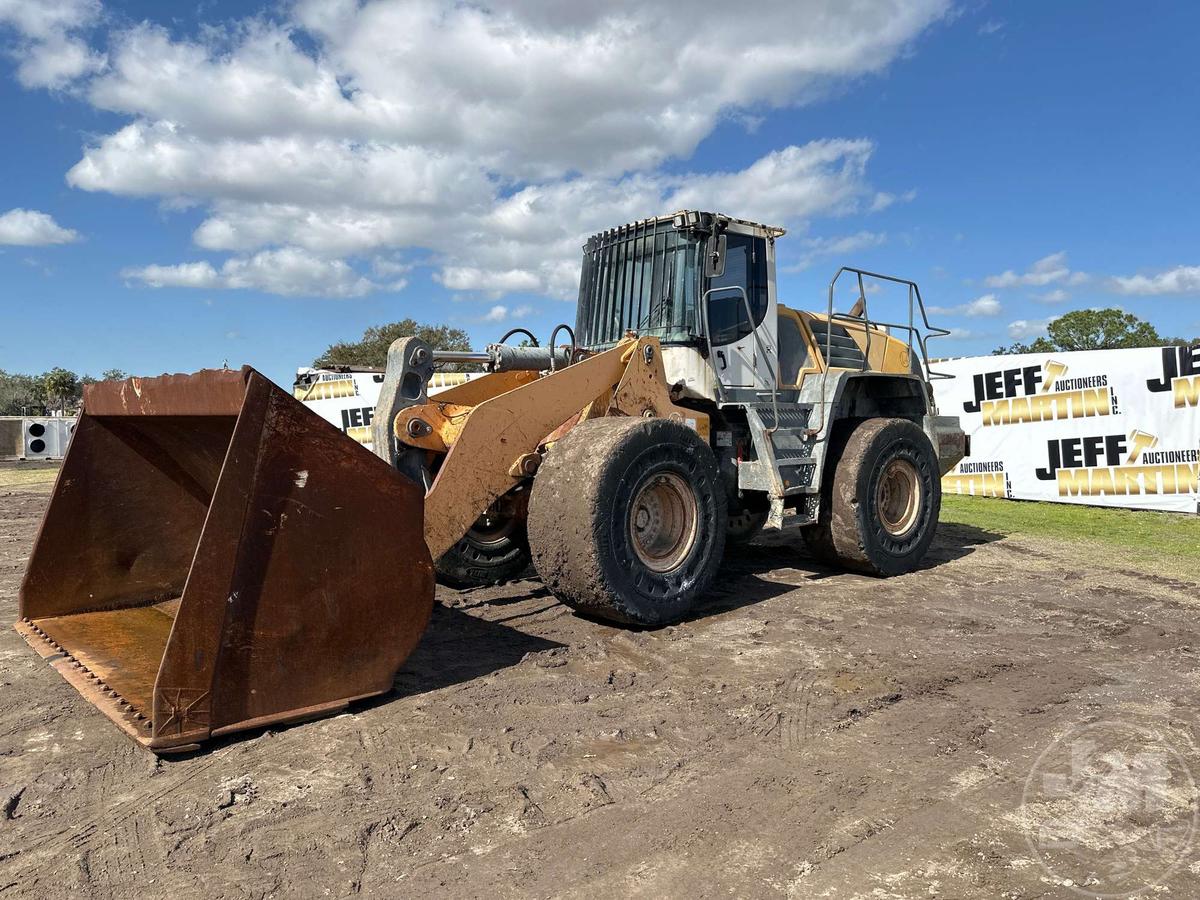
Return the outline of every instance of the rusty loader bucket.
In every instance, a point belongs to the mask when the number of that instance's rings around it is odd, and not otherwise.
[[[77,689],[138,742],[156,751],[189,749],[204,739],[241,729],[323,715],[357,699],[385,692],[427,624],[433,597],[433,567],[423,536],[423,491],[250,368],[97,384],[88,388],[80,421],[60,473],[21,588],[19,632]]]

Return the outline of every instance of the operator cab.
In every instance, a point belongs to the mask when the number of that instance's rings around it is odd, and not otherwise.
[[[728,398],[770,391],[776,384],[776,361],[778,357],[778,315],[775,274],[775,241],[785,230],[711,213],[684,211],[610,229],[593,236],[585,245],[576,324],[578,343],[587,350],[602,350],[615,344],[629,331],[660,338],[668,381],[683,384],[683,394],[698,399]]]

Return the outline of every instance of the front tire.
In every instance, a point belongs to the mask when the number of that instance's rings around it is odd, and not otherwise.
[[[834,466],[831,479],[827,468],[818,523],[804,532],[810,551],[820,560],[882,577],[910,573],[920,565],[934,536],[940,511],[941,487],[936,456],[927,436],[915,423],[904,419],[871,419],[859,423],[848,435]]]
[[[565,604],[588,615],[630,624],[659,625],[677,621],[689,612],[712,584],[724,551],[727,520],[726,499],[713,452],[692,429],[667,419],[613,418],[586,421],[573,429],[549,451],[535,479],[530,500],[528,526],[533,565],[548,587]]]
[[[438,579],[441,583],[459,589],[498,585],[516,578],[530,565],[530,554],[525,522],[522,517],[490,508],[458,542],[437,560],[435,567]]]

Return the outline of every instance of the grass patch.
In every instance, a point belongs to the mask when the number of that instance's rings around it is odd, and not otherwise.
[[[26,487],[42,485],[51,486],[57,476],[59,468],[58,464],[50,465],[39,465],[27,467],[17,462],[17,464],[0,466],[0,488]]]
[[[1081,544],[1081,549],[1105,551],[1103,557],[1122,567],[1133,566],[1140,570],[1200,576],[1200,516],[1172,513],[1103,508],[1061,503],[1022,501],[943,494],[941,518],[943,522],[967,525],[1008,536],[1013,535]]]

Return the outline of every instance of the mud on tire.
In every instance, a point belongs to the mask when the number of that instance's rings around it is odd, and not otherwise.
[[[581,423],[550,449],[534,481],[529,508],[528,533],[534,566],[550,590],[564,603],[585,614],[630,624],[657,625],[675,621],[685,615],[708,589],[722,560],[727,522],[726,499],[712,451],[695,432],[681,424],[664,419],[606,418]]]
[[[870,419],[859,423],[842,436],[841,447],[831,477],[827,471],[818,522],[803,533],[810,552],[821,561],[885,577],[910,572],[919,566],[934,536],[940,510],[941,489],[937,459],[927,436],[914,422],[902,419]]]

